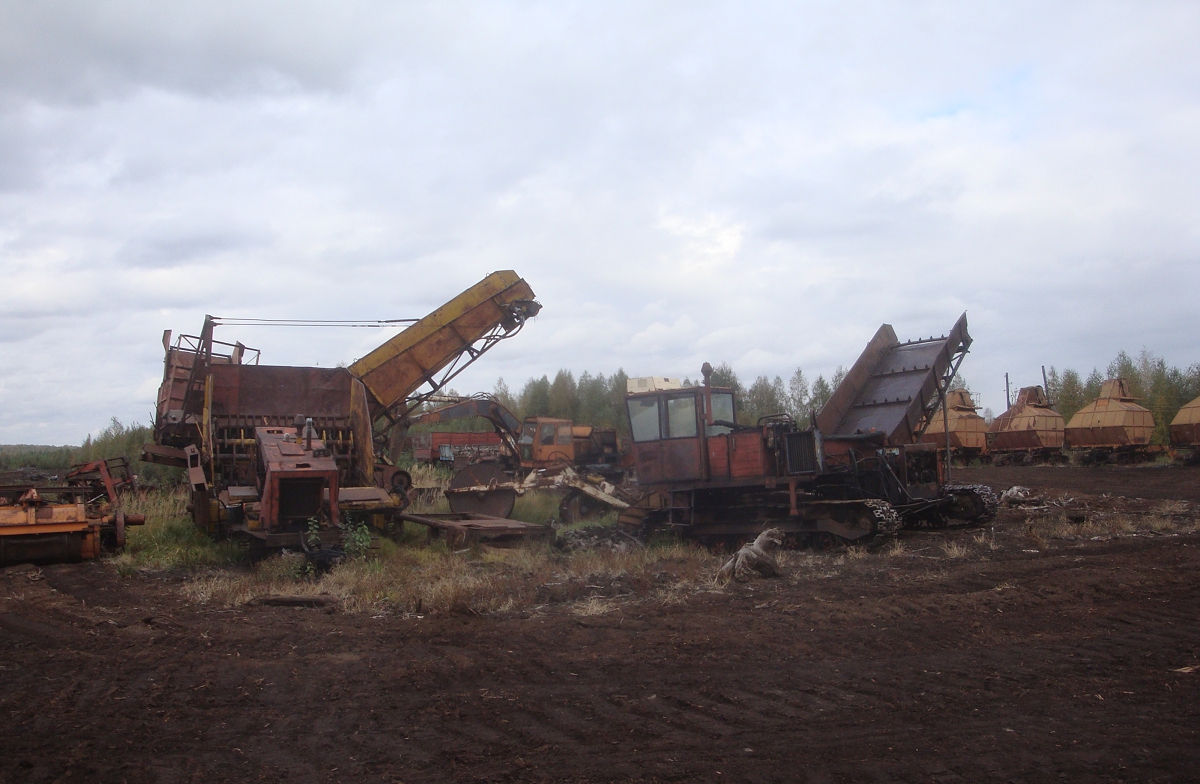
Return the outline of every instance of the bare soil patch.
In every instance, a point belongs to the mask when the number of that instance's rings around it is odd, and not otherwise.
[[[1004,468],[969,476],[1001,490],[1016,483],[1075,498],[1070,508],[1007,509],[986,529],[910,532],[890,544],[827,553],[781,552],[782,578],[716,586],[699,581],[676,593],[654,585],[653,569],[636,585],[507,612],[480,613],[465,604],[438,614],[347,612],[335,604],[226,606],[187,598],[194,579],[186,573],[120,575],[112,562],[0,570],[0,711],[6,728],[0,782],[285,781],[289,782],[548,781],[950,782],[955,781],[1181,781],[1200,769],[1200,543],[1194,511],[1195,490],[1195,473],[1153,469]],[[1080,470],[1125,472],[1089,480]]]

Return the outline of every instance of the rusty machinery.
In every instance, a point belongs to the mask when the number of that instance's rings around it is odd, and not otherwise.
[[[999,465],[1014,462],[1062,462],[1067,459],[1062,451],[1064,439],[1064,419],[1052,406],[1042,385],[1020,388],[1015,402],[989,426],[989,449],[993,462]]]
[[[921,438],[922,443],[930,443],[940,447],[946,443],[948,431],[951,448],[954,450],[954,458],[964,462],[987,455],[988,451],[987,439],[988,425],[984,418],[977,413],[978,408],[972,399],[970,392],[965,389],[951,389],[948,395],[948,410],[945,417],[935,414],[931,419]]]
[[[766,416],[752,426],[738,425],[734,390],[710,386],[711,367],[704,365],[704,386],[681,388],[652,384],[650,391],[631,393],[626,399],[638,484],[651,492],[620,515],[621,524],[648,530],[667,528],[702,540],[747,536],[772,525],[814,545],[839,540],[858,541],[920,523],[942,525],[952,520],[981,521],[995,515],[996,496],[986,487],[949,485],[936,445],[919,443],[971,343],[964,313],[947,336],[900,343],[890,325],[882,326],[810,427],[803,428],[788,415]]]
[[[258,350],[213,339],[218,324],[330,324],[323,322],[206,318],[199,336],[181,336],[172,344],[169,331],[164,335],[165,367],[155,419],[155,443],[145,446],[142,459],[186,468],[192,492],[192,513],[196,523],[215,535],[231,535],[253,547],[304,547],[314,533],[326,544],[337,543],[341,513],[363,517],[382,527],[407,505],[408,475],[391,464],[388,454],[396,430],[444,386],[499,341],[515,335],[540,308],[529,285],[513,271],[496,272],[408,327],[345,369],[260,365]]]
[[[1098,398],[1077,411],[1064,428],[1064,444],[1068,449],[1081,450],[1083,462],[1102,462],[1114,457],[1119,460],[1133,460],[1141,458],[1153,451],[1150,442],[1155,426],[1152,413],[1136,402],[1137,398],[1131,394],[1126,379],[1118,378],[1104,381]]]
[[[1169,426],[1170,441],[1173,447],[1177,449],[1189,450],[1191,459],[1195,460],[1200,458],[1200,396],[1183,406],[1173,419]]]
[[[134,488],[134,481],[124,457],[75,465],[60,484],[40,484],[33,482],[17,482],[0,485],[0,564],[23,562],[43,563],[80,561],[98,557],[103,546],[112,549],[125,547],[126,527],[145,523],[142,515],[126,514],[121,507],[121,495]]]
[[[615,429],[580,425],[568,419],[540,416],[528,417],[523,421],[490,396],[483,395],[460,400],[412,417],[408,425],[425,425],[480,417],[492,423],[498,442],[495,458],[474,461],[456,470],[446,494],[452,510],[506,517],[511,513],[517,494],[533,487],[559,487],[566,491],[560,505],[560,515],[568,522],[574,522],[598,511],[628,506],[615,492],[624,475],[622,444]]]

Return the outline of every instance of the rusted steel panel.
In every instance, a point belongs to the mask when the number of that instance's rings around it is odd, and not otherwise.
[[[758,431],[730,434],[732,451],[730,457],[730,473],[733,478],[745,478],[766,476],[765,451],[762,433]]]
[[[994,451],[1021,451],[1062,448],[1064,438],[1064,421],[1062,416],[1051,408],[1043,390],[1040,386],[1021,388],[1014,406],[995,419],[989,429],[992,441],[990,449]]]
[[[729,477],[731,470],[729,456],[729,437],[726,433],[707,437],[710,479],[724,479]]]
[[[949,409],[948,414],[951,446],[956,449],[970,450],[982,454],[987,452],[987,440],[988,426],[985,420],[976,413],[977,408],[966,390],[958,389],[948,393]],[[946,442],[945,427],[940,406],[921,438],[922,442],[944,447]]]
[[[365,384],[373,399],[373,409],[393,406],[433,379],[434,375],[457,357],[462,350],[478,341],[498,326],[511,321],[509,306],[522,302],[533,302],[533,290],[512,270],[493,273],[474,286],[420,320],[350,366],[350,371]]]
[[[1069,448],[1098,448],[1148,445],[1154,428],[1153,416],[1149,410],[1135,403],[1124,379],[1113,379],[1103,383],[1100,397],[1077,412],[1065,428],[1065,442]]]
[[[1175,446],[1195,446],[1200,445],[1200,397],[1182,407],[1172,421],[1169,428],[1171,444]]]
[[[887,352],[900,343],[892,325],[884,324],[877,331],[829,399],[817,414],[817,428],[826,435],[832,434],[854,405],[856,391],[864,388],[868,385],[874,368],[882,359]]]
[[[351,413],[351,390],[353,378],[345,368],[318,368],[254,365],[215,365],[210,369],[213,381],[212,410],[213,416],[236,415],[283,417],[290,421],[298,415],[308,417],[349,417]]]
[[[829,438],[877,433],[892,445],[914,443],[936,401],[940,380],[950,370],[952,363],[968,349],[971,342],[964,313],[945,337],[899,343],[890,325],[883,325],[870,342],[829,401],[818,414],[818,426]]]
[[[633,442],[632,450],[637,468],[638,483],[647,484],[656,483],[664,481],[668,478],[664,465],[662,444],[662,441]]]
[[[515,520],[474,513],[457,513],[453,514],[403,514],[399,516],[403,519],[427,527],[433,531],[446,536],[457,544],[462,544],[477,541],[491,541],[511,539],[529,539],[548,538],[553,536],[553,530],[548,526],[533,524]]]
[[[674,480],[702,479],[703,471],[701,453],[701,447],[699,438],[677,438],[663,441],[666,470],[670,478]]]
[[[286,428],[258,428],[255,433],[260,463],[266,474],[262,477],[262,495],[260,517],[263,526],[268,532],[278,530],[285,522],[320,516],[323,511],[323,502],[327,497],[329,520],[338,521],[338,468],[329,451],[319,439],[304,439],[298,429]]]

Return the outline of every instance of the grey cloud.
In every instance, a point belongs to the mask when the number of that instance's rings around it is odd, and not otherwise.
[[[141,234],[130,238],[117,252],[114,259],[119,264],[153,268],[174,267],[202,262],[215,256],[234,253],[254,253],[268,246],[272,238],[268,232],[237,231],[236,227],[226,226],[201,227],[188,225],[183,221],[183,225],[161,223],[150,226]]]
[[[1150,347],[1181,363],[1195,362],[1186,292],[1197,290],[1197,110],[1196,9],[1188,4],[850,4],[829,5],[692,3],[574,5],[192,4],[4,5],[0,15],[0,142],[0,214],[0,270],[12,287],[4,330],[6,353],[58,357],[63,365],[0,378],[0,440],[76,440],[112,416],[145,420],[161,365],[160,331],[196,331],[204,314],[376,319],[421,316],[495,268],[516,268],[546,304],[542,316],[455,382],[464,392],[568,368],[693,376],[701,360],[733,361],[742,375],[786,375],[800,363],[812,377],[850,363],[879,324],[887,320],[904,336],[944,331],[965,308],[978,342],[964,372],[995,410],[999,377],[1042,364],[1102,365],[1120,348]],[[263,350],[264,362],[333,364],[369,351],[380,333],[221,329]],[[85,399],[64,390],[80,375],[98,380]]]
[[[110,0],[83,4],[60,0],[56,2],[4,3],[0,11],[0,72],[5,76],[3,91],[52,102],[99,101],[147,86],[205,94],[254,90],[285,90],[293,86],[326,89],[342,87],[359,58],[364,40],[370,37],[372,11],[387,16],[386,9],[351,2],[332,4],[309,2],[195,2],[165,3]]]

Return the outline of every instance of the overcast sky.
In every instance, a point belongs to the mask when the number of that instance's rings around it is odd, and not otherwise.
[[[161,331],[197,332],[204,315],[376,319],[420,317],[495,269],[516,269],[536,291],[545,309],[519,336],[492,351],[454,385],[462,392],[490,390],[500,375],[513,387],[556,369],[695,377],[702,362],[730,362],[744,380],[804,370],[811,378],[851,364],[881,322],[893,324],[902,339],[943,333],[966,310],[975,344],[962,372],[984,405],[1003,411],[1004,372],[1018,385],[1040,383],[1040,364],[1102,369],[1118,350],[1148,348],[1181,367],[1200,361],[1196,331],[1200,270],[1200,4],[1160,2],[495,3],[95,2],[0,2],[0,443],[77,443],[115,417],[149,423],[162,370]],[[388,335],[379,331],[226,328],[217,335],[263,349],[263,363],[331,366],[361,356]]]

